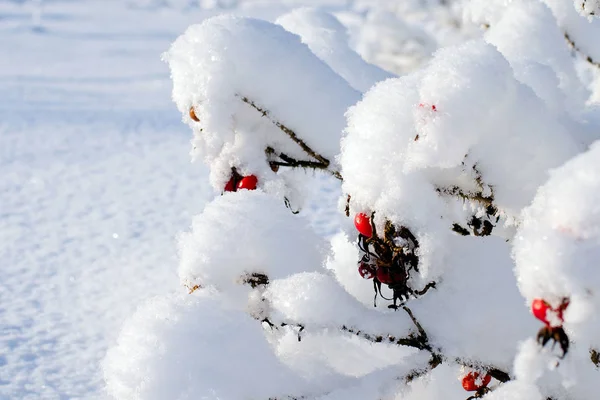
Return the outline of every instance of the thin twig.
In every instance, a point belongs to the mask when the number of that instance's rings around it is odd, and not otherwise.
[[[584,58],[587,62],[597,68],[600,68],[600,62],[595,60],[590,56],[586,54],[579,48],[575,42],[567,32],[564,32],[564,37],[567,42],[573,51],[574,51]]]
[[[392,335],[378,335],[367,333],[344,326],[339,329],[342,331],[347,332],[372,342],[375,343],[383,343],[394,344],[402,346],[416,348],[420,350],[428,350],[421,339],[418,337],[411,336],[404,338],[398,338]]]
[[[406,306],[402,306],[402,308],[409,316],[418,331],[420,336],[426,341],[428,341],[428,337],[425,331],[422,326],[415,317],[411,310],[407,307]]]
[[[417,368],[412,370],[402,379],[405,383],[409,383],[414,380],[426,374],[434,369],[438,366],[442,364],[442,358],[436,354],[432,354],[432,356],[428,363],[428,367],[422,368]]]
[[[327,171],[328,170],[334,176],[342,181],[342,177],[339,171],[331,170],[328,169],[330,162],[327,158],[316,152],[301,139],[294,131],[271,116],[269,112],[255,104],[254,102],[246,97],[242,96],[241,98],[243,102],[249,105],[260,113],[270,121],[289,137],[293,141],[306,153],[321,163]]]
[[[483,365],[466,360],[458,358],[454,360],[458,364],[469,368],[476,369],[484,370],[488,374],[497,380],[503,383],[510,381],[511,379],[510,375],[504,371],[503,371],[496,367],[487,365]]]
[[[484,196],[481,192],[476,193],[472,194],[463,192],[458,186],[454,186],[449,188],[445,188],[437,187],[436,190],[439,194],[443,194],[463,198],[461,199],[479,203],[484,206],[493,206],[493,197]]]

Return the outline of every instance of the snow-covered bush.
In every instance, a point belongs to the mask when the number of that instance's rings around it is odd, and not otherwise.
[[[120,399],[447,399],[484,398],[494,400],[591,399],[598,392],[599,336],[596,259],[600,250],[600,182],[599,111],[593,100],[599,83],[594,70],[600,43],[589,38],[600,30],[600,20],[581,17],[570,0],[527,0],[511,2],[474,0],[467,2],[431,2],[427,9],[464,16],[459,25],[465,34],[434,45],[440,47],[428,62],[415,62],[415,71],[398,78],[363,60],[353,49],[343,25],[333,15],[305,8],[280,17],[275,23],[229,16],[216,17],[189,28],[164,56],[172,71],[174,101],[194,133],[192,155],[210,166],[210,181],[218,195],[179,239],[182,292],[154,298],[137,310],[103,364],[109,393]],[[328,240],[317,236],[306,222],[311,210],[300,207],[314,175],[306,171],[317,171],[342,184],[338,211],[351,218]],[[421,18],[421,32],[440,32],[439,13]],[[585,15],[594,15],[592,2],[587,2]]]

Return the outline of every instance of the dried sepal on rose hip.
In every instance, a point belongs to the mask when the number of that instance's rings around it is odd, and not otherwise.
[[[200,122],[200,120],[197,116],[195,110],[193,106],[191,106],[189,110],[189,115],[191,119],[197,122]]]

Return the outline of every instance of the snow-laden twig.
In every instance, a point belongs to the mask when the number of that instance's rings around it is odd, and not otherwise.
[[[400,346],[409,347],[428,352],[432,355],[427,368],[416,368],[409,372],[406,376],[399,378],[407,383],[429,372],[443,363],[452,363],[470,368],[484,370],[491,376],[500,382],[504,383],[511,380],[510,374],[492,365],[487,365],[459,358],[450,358],[444,354],[440,349],[436,349],[431,345],[426,331],[420,323],[410,308],[406,306],[400,307],[407,313],[417,330],[418,334],[411,334],[405,337],[400,337],[390,334],[380,334],[364,331],[343,325],[337,329],[342,332],[348,333],[373,343],[394,344]],[[326,329],[326,327],[308,326],[306,324],[286,322],[275,322],[269,317],[265,317],[259,321],[273,330],[278,330],[281,328],[291,328],[297,330],[298,337],[298,341],[302,341],[302,335],[320,329]]]
[[[252,107],[275,125],[302,149],[305,153],[318,161],[319,162],[303,161],[298,161],[284,154],[278,154],[287,164],[279,164],[282,165],[286,165],[315,168],[326,170],[339,180],[343,180],[339,171],[329,169],[330,164],[330,160],[315,151],[309,146],[291,129],[271,116],[268,110],[264,109],[256,104],[255,102],[244,96],[241,96],[242,101]]]
[[[583,51],[576,43],[572,37],[570,36],[568,32],[564,32],[564,36],[566,41],[571,49],[576,53],[580,55],[584,60],[593,66],[597,68],[600,68],[600,61],[594,59]]]

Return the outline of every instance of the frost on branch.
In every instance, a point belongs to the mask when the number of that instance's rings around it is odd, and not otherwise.
[[[280,191],[285,178],[272,172],[281,164],[325,169],[335,174],[337,169],[335,157],[339,152],[339,138],[344,125],[344,111],[359,99],[360,94],[313,53],[298,37],[279,26],[264,21],[224,16],[212,18],[190,28],[178,38],[164,57],[169,63],[174,86],[173,98],[185,120],[194,131],[194,156],[200,158],[210,166],[210,177],[213,187],[220,192],[231,175],[231,168],[235,167],[241,175],[255,174],[258,178],[260,188]]]

